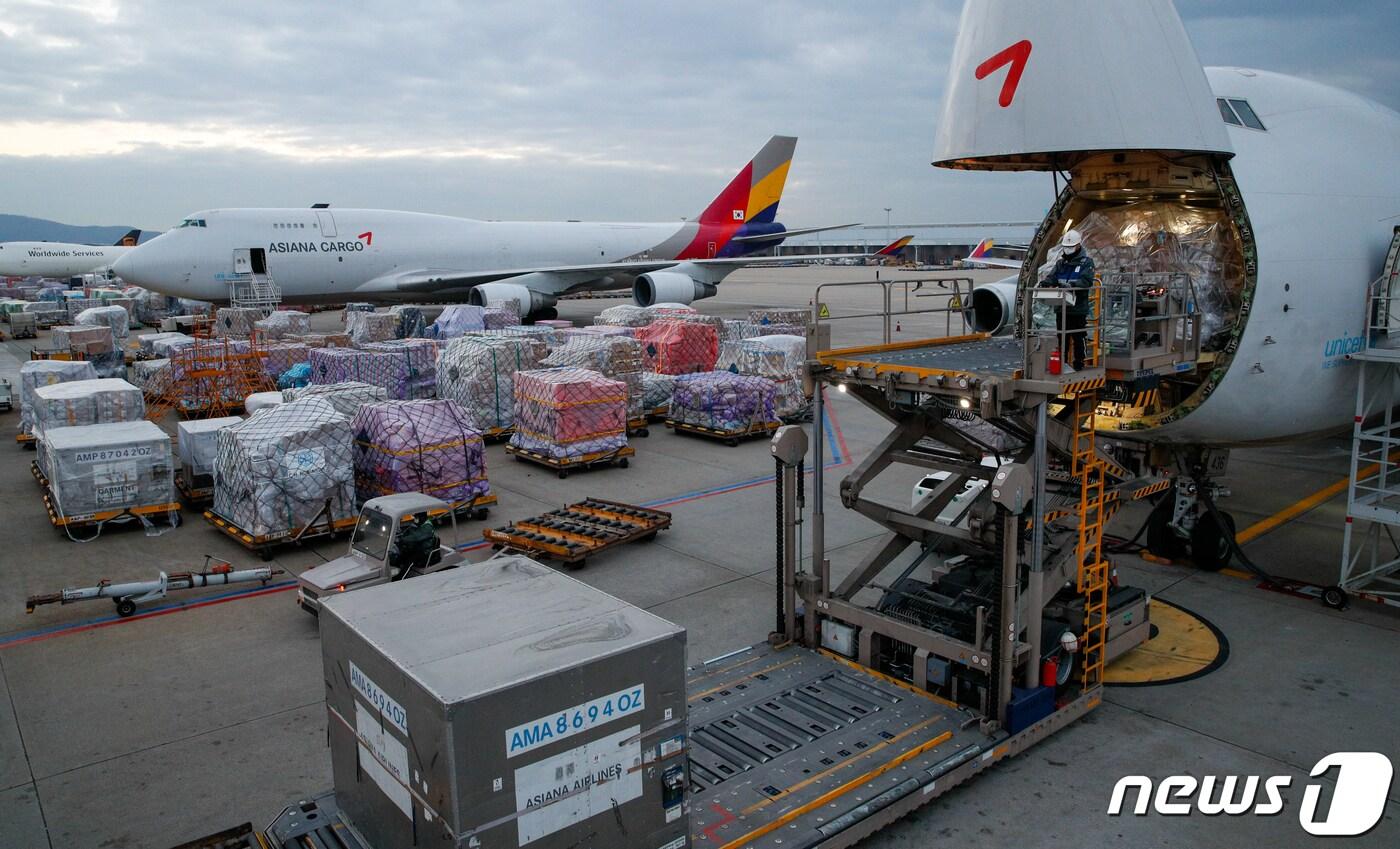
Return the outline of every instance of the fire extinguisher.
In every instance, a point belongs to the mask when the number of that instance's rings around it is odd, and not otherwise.
[[[1050,352],[1047,363],[1047,372],[1051,375],[1060,375],[1062,371],[1062,361],[1060,349],[1056,348]]]

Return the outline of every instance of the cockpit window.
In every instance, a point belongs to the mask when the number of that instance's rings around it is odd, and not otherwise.
[[[181,223],[175,228],[178,229],[189,227],[207,227],[205,219],[188,218],[181,221]]]
[[[1237,117],[1234,111],[1229,104],[1224,98],[1217,98],[1217,104],[1223,119],[1227,124],[1238,126],[1243,126],[1243,122]]]
[[[1230,99],[1229,103],[1246,127],[1262,131],[1267,129],[1262,123],[1247,101],[1239,99]]]

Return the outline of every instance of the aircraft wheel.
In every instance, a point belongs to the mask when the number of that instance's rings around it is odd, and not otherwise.
[[[1228,513],[1217,513],[1224,523],[1223,529],[1213,512],[1205,512],[1198,519],[1192,534],[1191,549],[1193,561],[1197,567],[1207,571],[1217,571],[1229,564],[1233,552],[1232,545],[1236,528],[1234,518]]]
[[[130,598],[121,598],[116,601],[116,610],[118,615],[122,617],[128,617],[134,614],[136,610],[136,605]]]
[[[1174,504],[1174,495],[1169,491],[1153,509],[1148,519],[1147,538],[1147,550],[1155,556],[1171,560],[1181,555],[1184,549],[1184,542],[1170,526]]]

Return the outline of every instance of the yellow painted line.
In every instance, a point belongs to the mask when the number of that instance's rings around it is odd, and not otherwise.
[[[860,673],[865,674],[914,694],[936,702],[948,707],[959,708],[957,704],[927,691],[918,688],[909,683],[861,665],[849,659],[824,649],[818,649],[819,653]]]
[[[896,743],[938,721],[942,717],[934,717],[912,726],[894,737],[884,741],[861,752],[781,791],[779,795],[764,799],[742,811],[743,815],[748,815],[800,790],[856,762]],[[944,737],[950,736],[952,732],[944,732]]]
[[[824,805],[848,792],[858,786],[876,778],[935,747],[945,742],[953,736],[950,730],[869,772],[850,781],[783,815],[738,839],[725,844],[721,849],[738,849],[752,840],[772,832],[801,816]]]
[[[687,702],[694,702],[706,696],[726,689],[730,689],[737,684],[750,679],[759,674],[765,674],[798,662],[802,658],[798,657],[765,668],[754,672],[750,672],[740,677],[688,697]]]
[[[1311,510],[1348,489],[1349,478],[1342,478],[1336,482],[1306,497],[1237,533],[1236,542],[1241,545],[1267,533],[1298,516]],[[1365,480],[1376,475],[1380,468],[1379,464],[1371,464],[1359,470],[1357,481]],[[1394,452],[1389,458],[1392,462],[1400,458],[1400,452]]]

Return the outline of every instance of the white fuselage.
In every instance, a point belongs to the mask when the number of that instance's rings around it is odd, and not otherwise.
[[[1400,114],[1353,95],[1308,81],[1272,73],[1208,67],[1207,76],[1216,95],[1248,99],[1268,129],[1227,128],[1236,153],[1230,164],[1241,192],[1258,249],[1258,280],[1238,350],[1218,388],[1196,409],[1176,421],[1142,434],[1152,441],[1206,444],[1238,444],[1273,441],[1335,430],[1349,425],[1354,415],[1357,367],[1344,353],[1361,339],[1364,332],[1368,284],[1379,276],[1400,207]]]
[[[266,272],[280,288],[284,302],[299,303],[416,298],[457,301],[466,297],[467,288],[399,296],[387,284],[396,274],[431,272],[480,272],[605,263],[641,256],[686,227],[680,223],[497,222],[388,210],[291,208],[210,210],[192,214],[188,220],[203,222],[203,226],[180,226],[144,244],[115,269],[125,280],[180,297],[221,302],[229,297],[229,281],[236,273]],[[247,267],[258,262],[251,251],[261,251],[263,268]]]
[[[125,246],[98,246],[66,243],[13,241],[0,244],[0,276],[24,276],[66,278],[87,273],[106,270],[111,264],[133,248]]]

